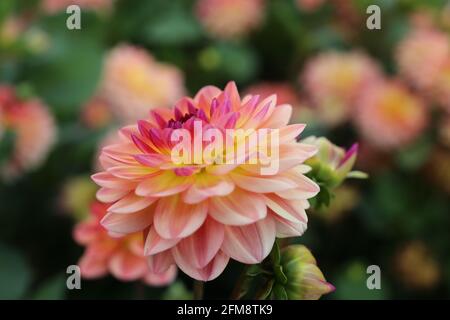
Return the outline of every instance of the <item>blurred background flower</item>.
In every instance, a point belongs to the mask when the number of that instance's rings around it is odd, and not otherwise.
[[[400,281],[406,286],[416,290],[424,289],[428,290],[438,285],[440,278],[441,272],[439,264],[434,259],[429,250],[424,243],[415,241],[415,242],[408,243],[398,250],[397,254],[395,257],[395,268]]]
[[[40,165],[47,155],[55,140],[56,136],[56,130],[52,116],[48,111],[47,107],[42,104],[39,100],[35,99],[28,100],[22,99],[16,95],[14,88],[9,86],[0,86],[0,122],[2,129],[2,141],[11,140],[11,149],[7,158],[3,160],[1,171],[2,175],[9,178],[19,175]]]
[[[207,32],[213,36],[222,39],[230,39],[242,37],[250,32],[261,24],[264,18],[265,0],[249,0],[245,1],[233,0],[198,0],[196,6],[196,14],[199,20],[202,24]]]
[[[104,204],[94,201],[91,205],[91,209],[89,217],[84,221],[80,222],[75,226],[74,233],[74,238],[77,243],[87,247],[79,262],[82,276],[89,279],[101,277],[109,273],[121,281],[133,281],[139,279],[150,285],[166,285],[172,282],[176,275],[176,267],[173,266],[161,273],[155,273],[150,271],[147,265],[147,259],[143,256],[144,248],[144,241],[142,233],[131,234],[124,237],[120,237],[111,235],[101,226],[100,222],[106,213],[108,206]]]
[[[426,107],[419,97],[412,94],[404,85],[390,81],[374,84],[365,90],[361,94],[357,103],[357,108],[355,111],[356,122],[362,137],[375,146],[384,149],[390,149],[404,147],[411,143],[422,133],[426,126],[428,121],[428,117]]]
[[[304,85],[306,93],[311,100],[313,107],[317,108],[317,114],[322,122],[331,127],[341,124],[347,120],[355,111],[355,101],[360,93],[366,87],[382,79],[382,74],[377,65],[372,59],[359,52],[352,52],[348,53],[340,52],[328,52],[322,53],[308,61],[306,65],[300,80]]]
[[[150,109],[157,107],[169,106],[175,103],[184,94],[184,81],[181,73],[176,67],[154,61],[154,58],[143,49],[127,45],[120,45],[111,51],[105,61],[103,79],[100,85],[101,96],[107,101],[116,117],[123,123],[129,123],[143,118],[147,116]]]

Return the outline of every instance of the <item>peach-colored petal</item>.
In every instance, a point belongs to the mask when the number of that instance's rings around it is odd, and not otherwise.
[[[294,222],[283,218],[277,214],[273,213],[271,215],[274,219],[276,227],[276,236],[280,238],[294,237],[298,237],[300,236],[306,231],[307,227],[307,223],[305,222]]]
[[[272,218],[268,216],[267,218],[246,226],[225,226],[225,237],[222,249],[227,255],[240,262],[248,264],[253,264],[261,262],[270,252],[274,243],[276,233],[275,224]]]
[[[156,201],[159,198],[149,197],[141,197],[131,193],[120,200],[108,208],[108,211],[111,212],[121,214],[126,214],[133,213],[137,212],[146,208]]]
[[[149,256],[147,258],[148,265],[150,272],[154,273],[159,274],[166,272],[174,263],[174,258],[173,260],[172,254],[170,250],[166,250],[157,254]]]
[[[156,231],[163,237],[169,239],[187,237],[193,233],[202,225],[206,218],[208,208],[207,204],[203,202],[201,203],[192,205],[184,203],[179,195],[168,197],[166,197],[159,200],[155,209],[154,224]]]
[[[107,274],[108,270],[106,261],[103,259],[99,259],[94,256],[84,254],[78,263],[81,273],[82,277],[89,279],[99,278]]]
[[[125,190],[125,189],[129,190],[135,186],[135,183],[131,181],[128,181],[118,178],[107,172],[102,172],[92,175],[92,178],[99,186],[107,188]]]
[[[141,256],[137,256],[125,250],[121,250],[114,255],[109,262],[109,268],[112,274],[118,279],[124,281],[129,281],[138,279],[142,277],[146,274],[147,270],[147,265],[145,260]]]
[[[279,142],[282,143],[295,141],[295,139],[302,133],[306,126],[305,124],[293,124],[283,127],[282,126],[279,130]]]
[[[241,188],[252,192],[259,193],[264,193],[275,192],[292,189],[296,187],[296,183],[287,177],[282,175],[270,176],[257,176],[248,174],[242,170],[239,171],[237,170],[230,174],[230,176],[235,184]]]
[[[169,284],[173,282],[175,279],[177,275],[177,269],[175,265],[171,265],[165,272],[161,273],[157,273],[147,272],[146,276],[144,278],[145,283],[146,283],[152,286],[164,286]]]
[[[102,219],[101,224],[109,231],[118,233],[122,234],[126,234],[135,232],[140,231],[144,229],[149,226],[152,222],[153,216],[153,212],[146,210],[135,213],[125,214],[127,215],[110,212]]]
[[[174,253],[174,258],[177,264],[182,271],[187,274],[191,277],[197,280],[204,281],[209,281],[213,280],[219,276],[223,271],[228,263],[229,257],[221,251],[219,251],[212,261],[207,265],[204,268],[198,269],[189,264],[185,259],[187,257]]]
[[[100,188],[97,192],[96,194],[96,198],[100,201],[104,203],[109,203],[114,202],[120,199],[129,193],[129,190],[104,188]]]
[[[140,196],[149,197],[149,196],[156,197],[164,197],[169,196],[180,193],[188,188],[192,183],[191,177],[178,176],[170,170],[167,170],[159,172],[153,176],[148,178],[139,184],[136,189],[136,194]]]
[[[126,179],[138,179],[140,180],[145,178],[146,176],[151,174],[155,172],[157,170],[148,167],[138,166],[116,166],[109,168],[107,171],[116,177]]]
[[[180,241],[171,251],[176,255],[180,255],[186,258],[184,259],[190,262],[189,264],[198,269],[204,268],[208,264],[209,264],[218,252],[223,242],[224,236],[224,230],[223,225],[210,218],[205,221],[202,227],[190,236]]]
[[[281,198],[274,194],[265,195],[266,199],[267,206],[275,213],[283,218],[292,222],[298,223],[300,222],[307,223],[307,218],[306,213],[304,209],[300,200],[289,200]]]
[[[287,104],[283,104],[285,105],[280,105],[276,107],[269,119],[267,121],[260,125],[261,128],[281,128],[287,126],[291,117],[292,113],[292,106]]]
[[[228,179],[218,177],[209,175],[208,177],[202,176],[197,176],[195,182],[189,189],[184,192],[183,197],[183,201],[187,203],[192,204],[198,203],[203,201],[210,197],[217,196],[225,196],[231,193],[234,189],[234,184]]]
[[[150,228],[146,238],[144,251],[144,255],[153,255],[167,250],[171,248],[177,244],[180,240],[181,239],[165,239],[160,236],[159,235],[156,231],[154,227],[154,226],[150,227]]]
[[[210,203],[209,214],[216,220],[226,225],[246,225],[265,218],[267,213],[266,205],[263,197],[258,194],[236,189],[234,192],[225,197],[217,197],[211,198]]]
[[[86,245],[96,239],[98,233],[97,230],[98,226],[95,222],[87,221],[86,222],[82,222],[80,223],[74,228],[73,233],[74,240],[79,244],[84,245]]]

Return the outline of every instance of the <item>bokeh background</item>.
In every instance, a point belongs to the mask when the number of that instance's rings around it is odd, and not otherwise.
[[[115,129],[146,115],[150,107],[171,106],[181,96],[194,93],[203,86],[211,84],[222,87],[230,80],[236,81],[240,91],[265,95],[277,92],[279,101],[291,103],[295,109],[293,122],[307,122],[306,135],[324,136],[345,148],[357,141],[361,145],[356,168],[370,174],[369,180],[348,181],[338,189],[330,207],[310,213],[309,230],[297,241],[310,247],[325,276],[337,289],[325,299],[379,299],[450,298],[450,2],[445,0],[172,0],[42,0],[0,0],[0,299],[145,298],[168,299],[191,297],[192,281],[180,272],[175,282],[169,286],[153,287],[141,281],[120,281],[110,275],[82,281],[82,290],[66,290],[66,267],[77,263],[85,250],[73,237],[74,226],[89,215],[96,190],[89,177],[98,167],[96,156],[101,145],[107,143]],[[206,298],[225,298],[229,296],[241,266],[231,263],[222,276],[206,285]],[[66,7],[73,3],[82,6],[81,30],[68,30]],[[366,28],[367,7],[373,3],[381,7],[381,31]],[[368,290],[366,268],[370,265],[381,266],[382,290]]]

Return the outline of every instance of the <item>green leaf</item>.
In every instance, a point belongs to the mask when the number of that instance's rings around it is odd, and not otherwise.
[[[285,275],[283,271],[283,267],[279,265],[274,267],[274,271],[277,281],[284,285],[287,283],[288,279],[286,275]]]
[[[23,298],[31,280],[31,271],[24,257],[16,250],[10,247],[0,244],[0,299],[18,299]]]
[[[248,268],[246,275],[250,277],[254,277],[259,275],[261,274],[263,270],[261,269],[260,265],[255,264]]]
[[[280,284],[275,284],[273,287],[272,293],[274,297],[278,300],[288,300],[288,296],[286,291],[284,287]]]
[[[166,14],[161,15],[152,23],[147,25],[144,31],[144,37],[151,43],[163,45],[179,45],[193,42],[202,37],[202,30],[193,16],[180,9],[176,9],[171,11]]]
[[[273,286],[275,282],[274,279],[271,279],[267,281],[259,292],[256,296],[255,298],[259,300],[263,300],[268,299],[272,291]]]

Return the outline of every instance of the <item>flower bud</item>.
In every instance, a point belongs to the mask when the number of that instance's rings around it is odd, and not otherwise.
[[[361,172],[351,171],[355,163],[358,151],[358,144],[356,143],[347,151],[340,147],[333,144],[327,139],[323,137],[309,137],[303,140],[302,143],[314,145],[318,147],[318,153],[313,157],[306,161],[306,164],[312,167],[311,175],[316,181],[320,182],[325,186],[331,189],[335,188],[341,184],[345,179],[350,177],[357,178],[365,178],[367,175]]]
[[[287,281],[284,287],[288,300],[317,300],[324,294],[330,293],[335,290],[334,286],[327,282],[326,281],[323,274],[317,266],[315,259],[309,250],[304,245],[291,245],[282,250],[280,264]]]

